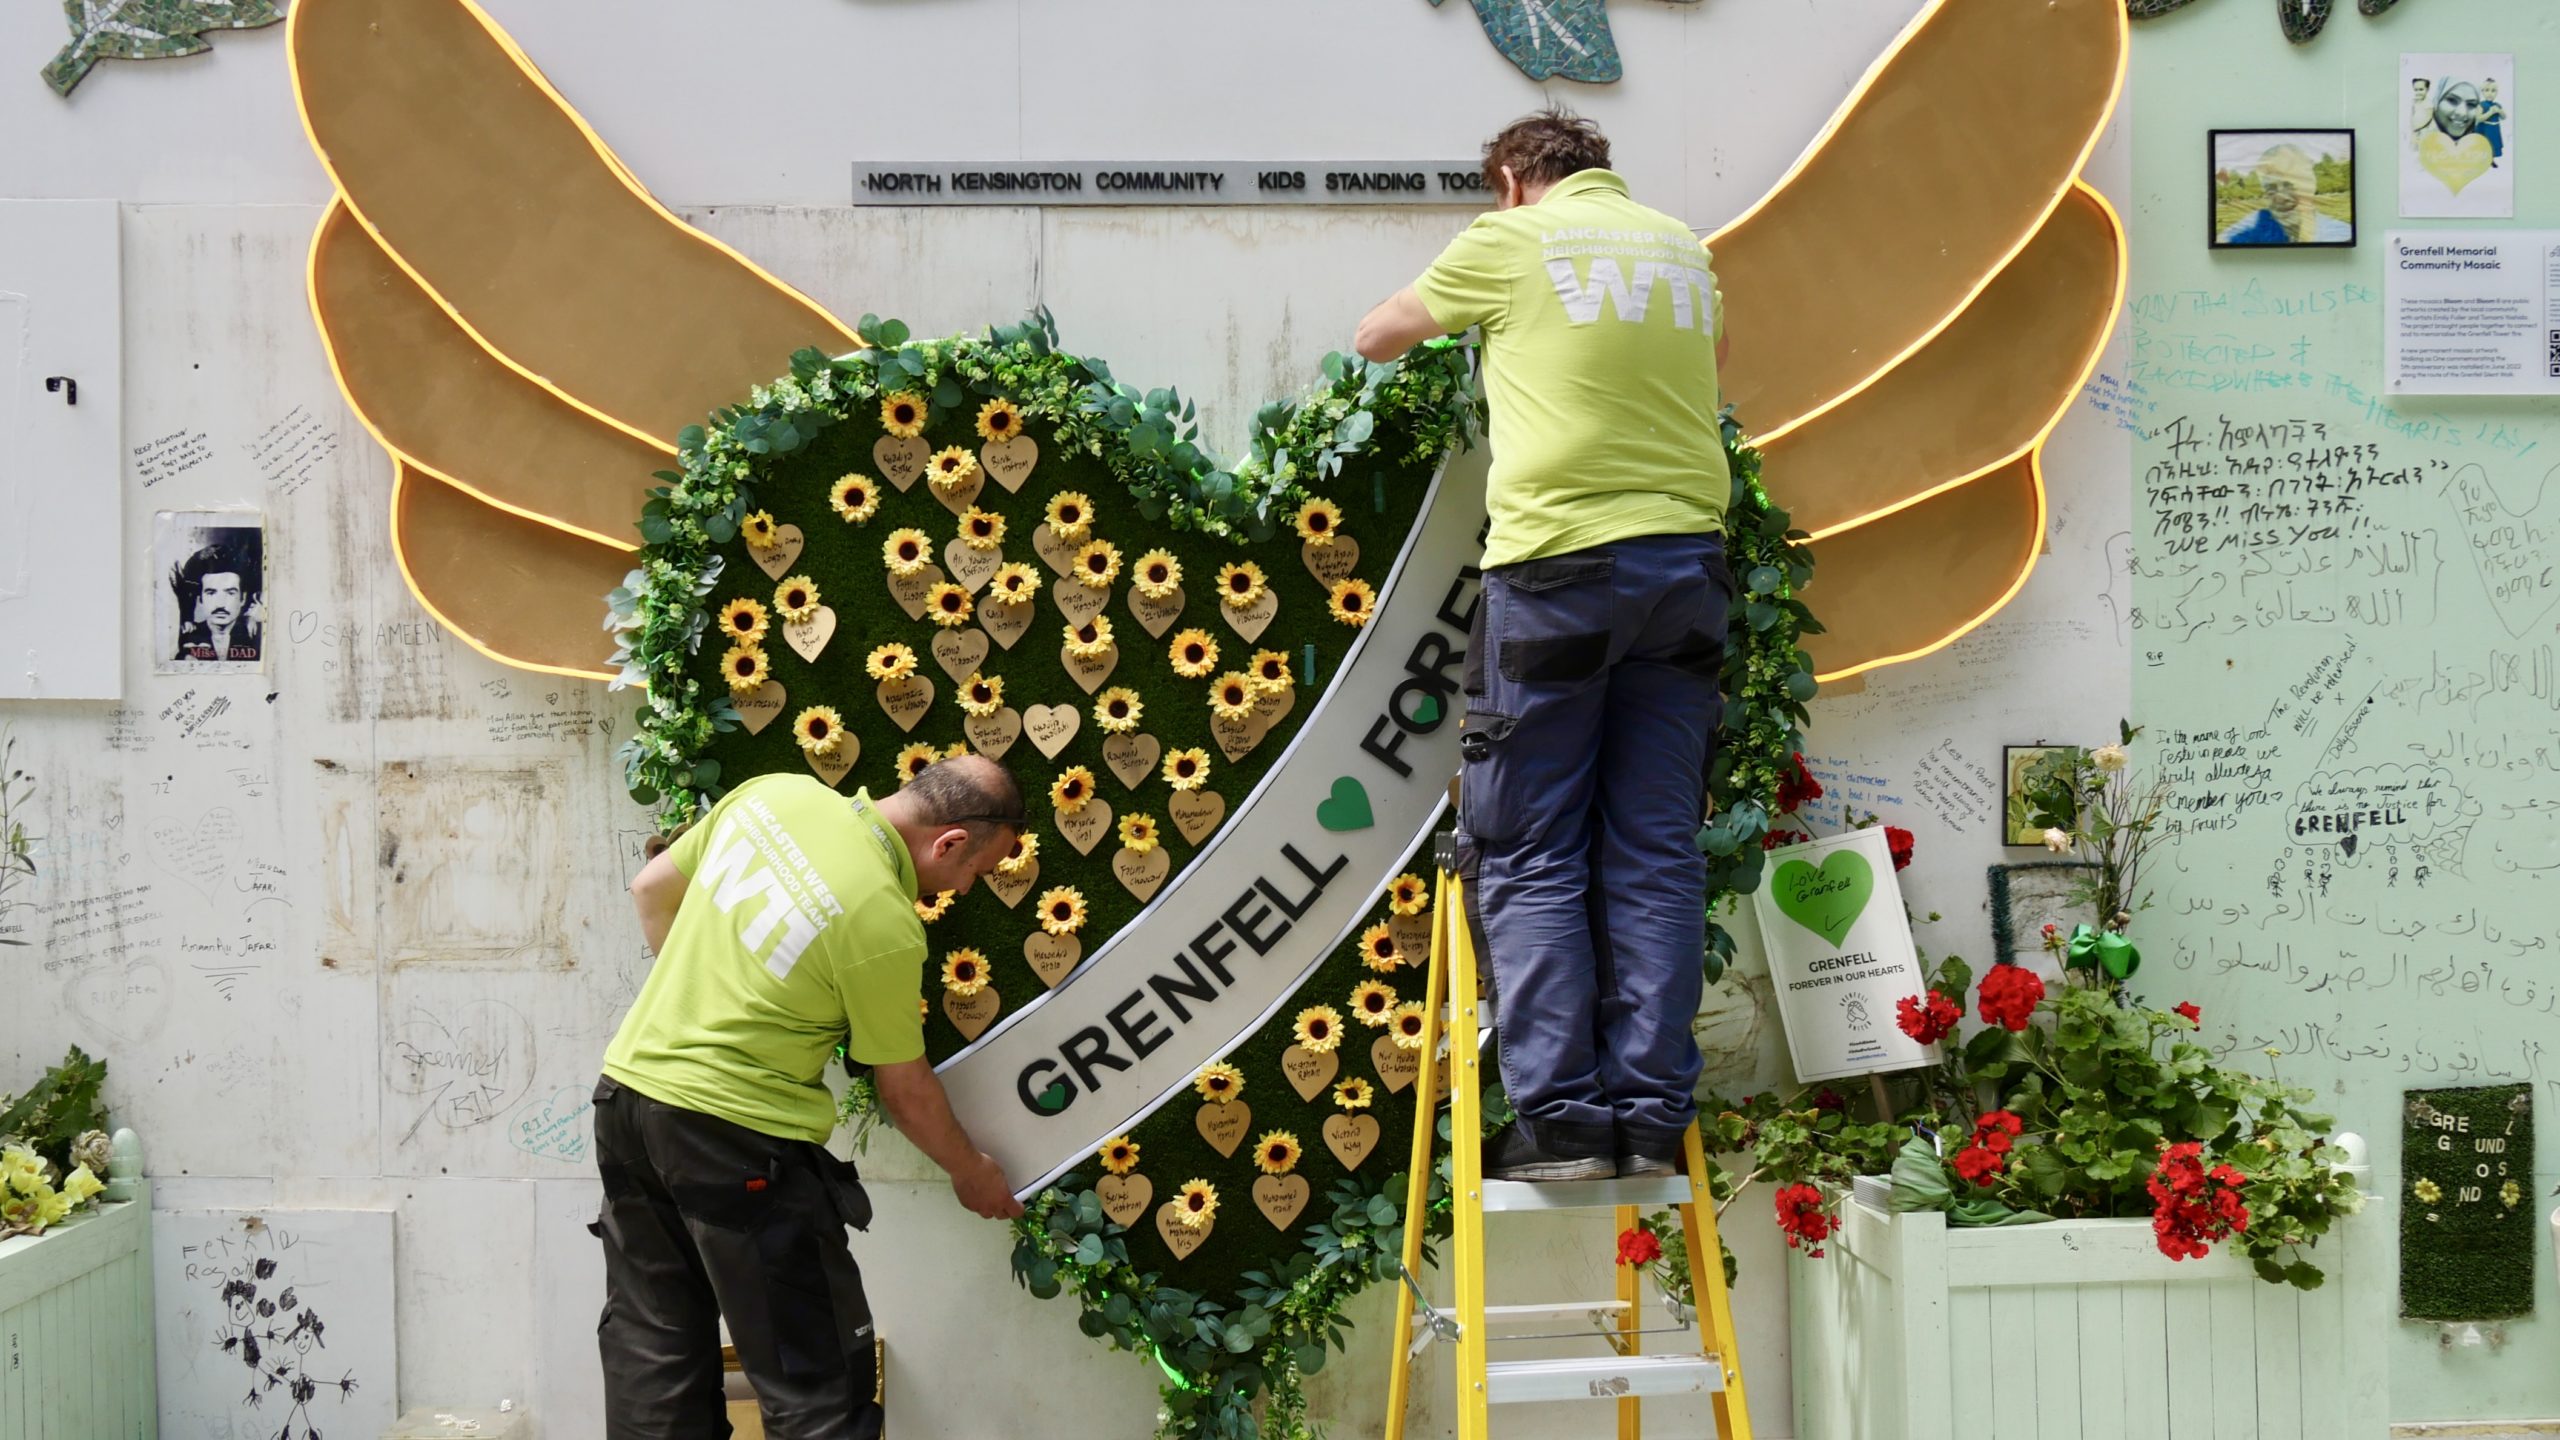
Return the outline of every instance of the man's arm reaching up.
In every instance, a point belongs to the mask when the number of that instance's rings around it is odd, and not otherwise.
[[[962,1206],[985,1218],[1010,1219],[1023,1213],[998,1162],[976,1148],[952,1110],[929,1059],[919,1058],[911,1061],[873,1067],[873,1079],[880,1100],[897,1130],[951,1176],[954,1192]]]
[[[1361,322],[1355,336],[1355,350],[1365,359],[1378,363],[1398,359],[1419,343],[1447,333],[1432,316],[1412,286],[1407,286],[1373,308]]]
[[[629,887],[648,948],[654,956],[660,951],[690,883],[666,850],[661,850],[648,861]]]

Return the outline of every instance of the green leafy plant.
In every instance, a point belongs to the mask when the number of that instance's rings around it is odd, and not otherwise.
[[[5,926],[12,912],[30,907],[30,902],[13,896],[35,878],[38,872],[34,856],[37,841],[27,830],[25,815],[31,805],[35,782],[17,763],[17,740],[13,732],[0,730],[0,926]],[[0,945],[23,946],[29,943],[0,928]]]
[[[101,1092],[108,1068],[105,1061],[93,1058],[73,1044],[59,1064],[50,1068],[21,1095],[0,1096],[0,1138],[27,1145],[58,1171],[67,1172],[87,1158],[74,1156],[75,1145],[83,1136],[108,1129],[109,1121]]]

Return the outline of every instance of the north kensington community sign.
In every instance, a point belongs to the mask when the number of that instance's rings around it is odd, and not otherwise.
[[[854,162],[851,201],[858,205],[1115,205],[1119,206],[1346,205],[1444,205],[1483,209],[1493,204],[1476,160],[1195,161],[1040,161],[984,162]]]

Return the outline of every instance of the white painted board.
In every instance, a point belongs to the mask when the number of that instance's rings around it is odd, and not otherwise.
[[[278,1435],[377,1436],[397,1419],[393,1276],[393,1213],[388,1210],[183,1210],[156,1213],[152,1227],[161,1434],[207,1440],[264,1440]]]

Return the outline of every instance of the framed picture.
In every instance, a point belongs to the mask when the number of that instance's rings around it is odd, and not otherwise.
[[[2400,89],[2393,108],[2407,107],[2399,146],[2400,216],[2433,218],[2513,218],[2517,185],[2516,64],[2513,53],[2412,53],[2401,56]]]
[[[232,673],[260,671],[264,662],[263,627],[265,613],[263,523],[257,512],[191,511],[157,513],[154,526],[155,590],[154,625],[154,668],[157,673]]]
[[[2080,923],[2095,923],[2094,906],[2077,899],[2075,892],[2095,877],[2099,867],[2084,862],[2046,861],[1990,866],[1988,872],[1995,956],[2034,969],[2043,953],[2042,926],[2052,923],[2067,932]]]
[[[2346,129],[2215,129],[2208,134],[2208,239],[2212,248],[2347,248],[2357,244],[2357,187],[2354,131]]]
[[[2031,807],[2026,796],[2032,785],[2070,770],[2078,762],[2079,747],[2035,744],[2003,746],[2003,843],[2011,847],[2040,846],[2042,829],[2030,822]]]

